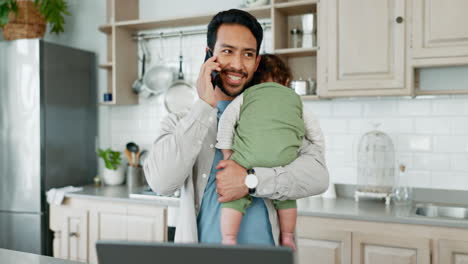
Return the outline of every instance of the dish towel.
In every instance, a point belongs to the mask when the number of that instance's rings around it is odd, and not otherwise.
[[[66,193],[68,193],[82,191],[83,189],[84,188],[80,187],[66,186],[68,187],[57,188],[53,188],[46,192],[47,200],[48,203],[51,204],[58,205],[62,204],[63,201]]]

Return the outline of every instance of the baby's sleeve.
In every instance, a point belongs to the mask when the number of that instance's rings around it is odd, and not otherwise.
[[[305,108],[303,112],[303,117],[305,124],[306,134],[306,138],[314,144],[320,147],[320,148],[323,154],[325,147],[324,137],[320,127],[319,122],[315,115],[310,112],[305,111]]]
[[[234,137],[235,127],[239,119],[240,111],[243,101],[243,93],[234,99],[228,106],[223,113],[219,121],[218,127],[217,140],[216,148],[221,149],[232,149],[232,146]]]

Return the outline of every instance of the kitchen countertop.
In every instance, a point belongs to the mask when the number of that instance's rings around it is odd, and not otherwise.
[[[340,197],[336,199],[331,199],[310,197],[298,200],[298,215],[303,216],[308,216],[367,221],[396,223],[438,226],[445,227],[468,228],[468,220],[463,220],[444,218],[434,218],[419,216],[415,215],[411,206],[385,206],[384,201],[372,200],[362,200],[357,203],[353,198],[347,197]],[[177,198],[159,197],[151,197],[154,199],[139,199],[129,197],[130,193],[126,186],[115,186],[97,187],[91,185],[85,186],[81,192],[67,193],[65,197],[72,197],[113,201],[129,202],[154,204],[165,206],[177,207],[179,202]],[[137,188],[132,191],[137,193],[145,188]]]
[[[332,199],[311,197],[311,198],[302,199],[298,200],[298,215],[303,216],[309,216],[342,219],[365,221],[382,222],[407,224],[425,225],[447,227],[468,228],[468,220],[445,218],[435,218],[419,216],[414,214],[412,205],[398,206],[392,205],[386,207],[384,201],[374,200],[361,200],[357,202],[352,198],[342,198]]]
[[[0,248],[0,263],[5,263],[28,264],[82,264],[82,262],[78,262],[74,261],[66,260],[39,255],[28,253],[10,250]]]
[[[109,186],[97,187],[93,185],[89,185],[87,186],[83,186],[83,190],[78,192],[66,193],[65,197],[73,198],[71,197],[90,199],[98,199],[102,201],[131,202],[140,204],[144,203],[145,204],[166,206],[170,206],[174,207],[179,205],[179,198],[160,196],[140,196],[140,198],[133,198],[129,196],[133,193],[138,193],[144,190],[144,187],[134,188],[130,191],[125,185],[117,186]]]

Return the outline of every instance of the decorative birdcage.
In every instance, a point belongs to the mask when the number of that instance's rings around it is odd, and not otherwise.
[[[357,161],[357,181],[358,185],[355,194],[355,200],[359,202],[359,197],[365,197],[385,199],[385,204],[390,204],[392,190],[395,180],[395,154],[393,142],[389,136],[383,132],[378,130],[379,124],[374,124],[375,129],[363,135],[359,143]]]

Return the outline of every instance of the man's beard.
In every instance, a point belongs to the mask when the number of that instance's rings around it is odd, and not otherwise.
[[[249,87],[250,87],[251,81],[251,79],[249,82],[245,83],[241,90],[240,90],[237,92],[229,92],[224,86],[221,78],[219,73],[216,77],[215,81],[216,85],[220,88],[222,92],[228,96],[232,97],[236,97],[242,93]],[[222,71],[225,75],[227,71],[228,72],[234,72],[242,74],[246,77],[248,76],[248,74],[244,72],[238,70],[230,69],[223,69]]]

